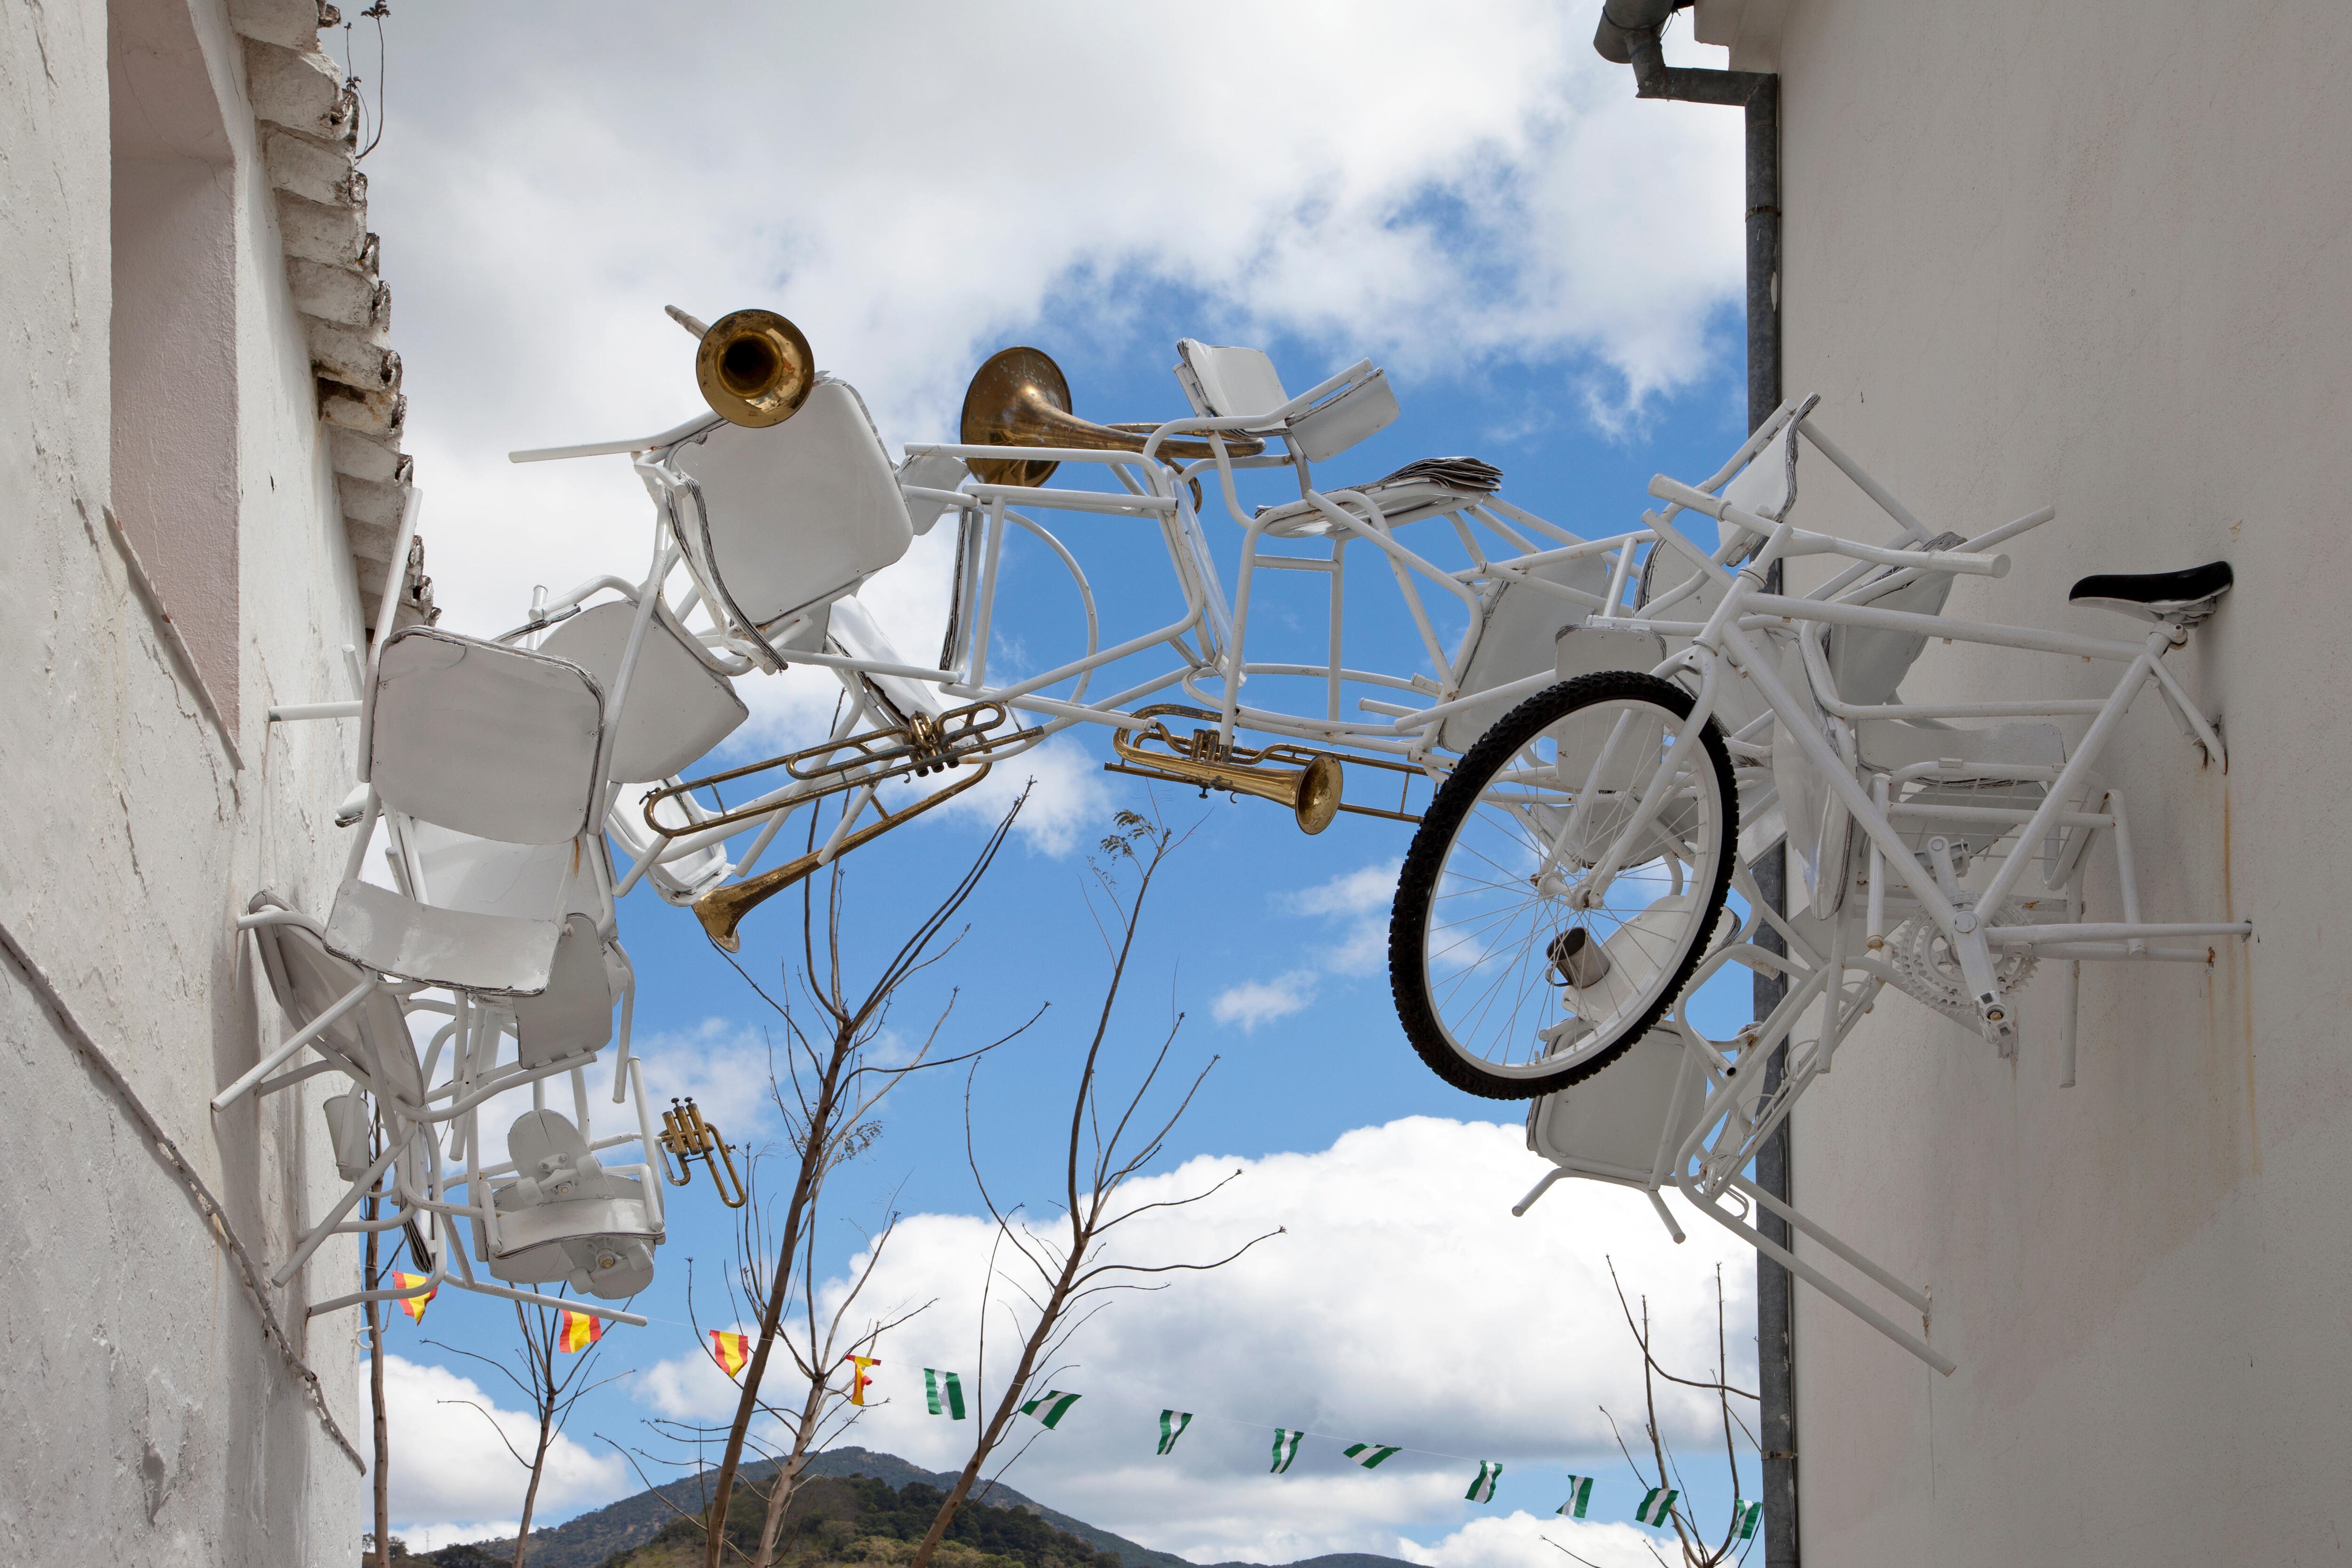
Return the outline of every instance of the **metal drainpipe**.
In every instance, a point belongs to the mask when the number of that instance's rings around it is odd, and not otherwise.
[[[1770,416],[1781,401],[1781,346],[1778,304],[1780,250],[1778,76],[1770,73],[1667,67],[1663,58],[1659,33],[1669,17],[1691,0],[1606,0],[1594,47],[1605,58],[1633,67],[1638,96],[1743,107],[1745,115],[1748,398],[1750,432]],[[1757,1259],[1757,1319],[1767,1568],[1800,1568],[1792,1279],[1780,1265],[1760,1254]],[[1757,1180],[1760,1186],[1786,1203],[1791,1196],[1790,1121],[1786,1119],[1757,1153]],[[1785,850],[1769,853],[1752,868],[1759,890],[1775,910],[1787,910]],[[1786,977],[1758,973],[1753,981],[1753,1010],[1758,1019],[1768,1016],[1786,994]],[[1767,1213],[1757,1218],[1765,1236],[1785,1248],[1793,1244],[1787,1223]],[[1785,1068],[1785,1043],[1767,1064],[1765,1093],[1777,1089]],[[1777,933],[1767,930],[1759,941],[1774,952],[1783,948]],[[1781,568],[1771,566],[1767,591],[1780,591]]]

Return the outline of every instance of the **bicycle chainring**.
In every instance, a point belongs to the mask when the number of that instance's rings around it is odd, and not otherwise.
[[[1945,935],[1931,918],[1920,913],[1899,922],[1885,939],[1885,956],[1898,973],[1900,989],[1926,1005],[1973,1026],[1979,1022],[1977,1005],[1966,987],[1959,963]],[[2039,960],[2031,951],[1994,956],[1993,974],[2004,995],[2012,994],[2032,975]],[[1990,924],[2021,925],[2030,923],[2030,912],[2021,900],[2006,898]]]

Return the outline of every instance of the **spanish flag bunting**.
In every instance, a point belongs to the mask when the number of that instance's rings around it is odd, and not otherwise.
[[[745,1334],[722,1331],[710,1331],[709,1336],[714,1359],[731,1380],[740,1373],[750,1359],[750,1340]]]
[[[427,1304],[438,1291],[436,1286],[419,1294],[399,1298],[399,1305],[413,1321],[421,1323]],[[395,1271],[394,1277],[395,1289],[404,1291],[412,1290],[427,1283],[429,1276]]]
[[[866,1369],[881,1364],[877,1359],[854,1355],[845,1358],[854,1364],[852,1387],[850,1396],[852,1405],[863,1406],[866,1405],[866,1393],[871,1381]]]
[[[562,1313],[558,1343],[560,1350],[568,1354],[583,1352],[601,1339],[607,1326],[606,1320],[586,1313],[565,1310]]]

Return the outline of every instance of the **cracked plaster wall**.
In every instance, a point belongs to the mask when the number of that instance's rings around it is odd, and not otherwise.
[[[331,815],[350,783],[348,722],[266,726],[271,704],[354,696],[340,650],[364,636],[338,488],[303,323],[289,292],[278,212],[246,86],[246,47],[217,0],[124,0],[113,21],[178,37],[176,62],[216,99],[226,143],[225,186],[234,325],[233,462],[235,516],[232,605],[175,604],[204,663],[223,672],[241,773],[132,584],[103,521],[113,497],[109,8],[91,0],[30,0],[0,7],[0,919],[194,1166],[266,1272],[338,1192],[316,1110],[333,1077],[214,1118],[205,1102],[286,1028],[232,923],[251,892],[266,885],[323,914],[342,848]],[[11,965],[0,957],[0,1556],[47,1564],[298,1563],[345,1561],[356,1551],[364,1484],[275,1351],[205,1220]],[[351,1312],[304,1326],[305,1302],[355,1288],[355,1248],[335,1243],[274,1304],[346,1435],[364,1444],[367,1423]]]

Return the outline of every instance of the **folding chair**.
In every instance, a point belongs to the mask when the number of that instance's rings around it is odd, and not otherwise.
[[[906,555],[916,530],[898,475],[861,400],[848,384],[822,376],[799,412],[785,423],[758,429],[717,421],[639,464],[662,492],[658,499],[701,598],[723,628],[765,669],[780,669],[793,647],[814,647],[824,634],[826,607]]]

